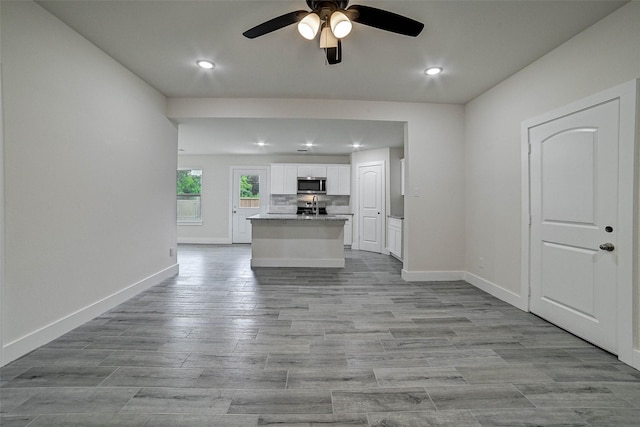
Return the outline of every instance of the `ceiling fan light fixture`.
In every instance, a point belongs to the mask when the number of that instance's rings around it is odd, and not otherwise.
[[[200,68],[209,70],[215,68],[215,64],[212,62],[208,60],[200,59],[201,60],[197,60],[196,63]]]
[[[434,76],[440,74],[443,70],[443,68],[441,67],[430,67],[425,70],[425,74],[430,76]]]
[[[352,24],[348,17],[344,13],[340,11],[334,11],[330,18],[330,24],[331,30],[333,34],[336,38],[341,39],[345,37],[350,33],[352,28]]]
[[[334,35],[328,26],[323,25],[320,36],[320,48],[324,49],[333,48],[337,48],[338,44],[338,39]]]
[[[305,39],[310,40],[314,39],[318,32],[320,25],[320,17],[315,13],[311,12],[301,20],[298,24],[298,31]]]

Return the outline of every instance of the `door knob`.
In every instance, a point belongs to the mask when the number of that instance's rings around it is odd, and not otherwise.
[[[612,251],[616,248],[615,247],[612,243],[604,243],[599,246],[600,249],[603,250],[611,252]]]

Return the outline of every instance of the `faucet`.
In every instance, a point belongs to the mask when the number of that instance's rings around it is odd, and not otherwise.
[[[314,195],[312,199],[312,212],[315,212],[316,217],[319,213],[318,200],[318,196],[316,195]]]

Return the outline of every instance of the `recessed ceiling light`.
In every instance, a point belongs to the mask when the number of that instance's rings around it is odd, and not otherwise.
[[[265,142],[258,142],[257,145],[261,147],[265,146],[266,145]]]
[[[313,147],[313,143],[309,142],[308,142],[304,145],[307,147]]]
[[[439,67],[430,67],[425,70],[425,74],[428,75],[432,76],[440,74],[443,70],[443,68]]]
[[[196,63],[200,68],[207,69],[213,69],[215,68],[215,64],[212,62],[208,60],[201,60],[203,59],[196,61]]]
[[[353,143],[352,146],[354,148],[359,148],[363,146],[359,143]]]

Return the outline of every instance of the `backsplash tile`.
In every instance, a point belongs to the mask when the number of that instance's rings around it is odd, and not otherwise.
[[[312,195],[270,195],[270,207],[269,212],[274,213],[296,214],[298,200],[311,202],[313,197]],[[328,213],[334,214],[347,213],[351,213],[350,202],[350,196],[334,196],[320,195],[319,200],[325,202]]]

